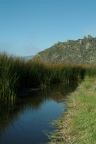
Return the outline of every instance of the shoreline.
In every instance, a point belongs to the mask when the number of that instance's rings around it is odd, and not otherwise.
[[[80,84],[75,91],[68,95],[67,102],[66,100],[68,110],[62,114],[62,116],[57,120],[53,122],[56,129],[51,135],[49,138],[50,140],[49,144],[96,144],[96,78],[94,77],[85,77],[85,78]]]

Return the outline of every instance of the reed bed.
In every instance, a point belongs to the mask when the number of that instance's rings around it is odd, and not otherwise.
[[[6,54],[0,54],[0,99],[4,98],[8,100],[9,96],[18,95],[18,93],[22,90],[26,88],[42,88],[54,83],[65,82],[70,83],[68,82],[80,79],[83,79],[85,75],[96,75],[96,68],[95,66],[90,68],[90,66],[80,65],[74,65],[68,64],[70,65],[64,64],[55,64],[43,63],[42,61],[38,60],[33,60],[27,61],[27,62],[20,58],[13,57]]]

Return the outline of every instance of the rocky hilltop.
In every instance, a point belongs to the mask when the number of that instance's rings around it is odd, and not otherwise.
[[[69,40],[65,42],[59,42],[55,44],[51,47],[45,50],[40,52],[33,58],[38,59],[39,59],[45,62],[56,63],[65,63],[70,64],[68,63],[77,64],[96,64],[96,38],[89,35],[88,36],[83,38],[84,39],[73,40]]]

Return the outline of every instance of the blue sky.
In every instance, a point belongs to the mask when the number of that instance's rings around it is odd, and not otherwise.
[[[5,51],[9,53],[10,54],[21,56],[28,56],[33,55],[42,50],[49,47],[55,43],[59,41],[65,41],[69,39],[77,39],[82,37],[85,35],[91,34],[96,37],[96,0],[0,0],[0,52]]]

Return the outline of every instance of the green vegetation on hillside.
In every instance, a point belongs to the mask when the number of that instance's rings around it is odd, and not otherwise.
[[[58,63],[77,64],[96,64],[96,38],[93,37],[89,35],[88,36],[83,38],[84,39],[73,40],[69,40],[65,42],[59,42],[55,44],[51,47],[43,51],[38,53],[34,58],[37,58],[43,61],[44,62]]]

